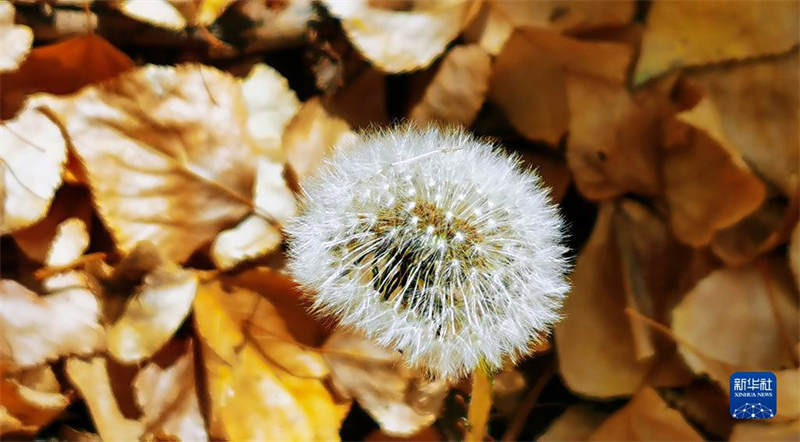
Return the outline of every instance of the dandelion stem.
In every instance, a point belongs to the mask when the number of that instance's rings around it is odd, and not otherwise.
[[[468,420],[468,425],[467,432],[465,436],[465,442],[482,442],[486,433],[486,429],[492,404],[492,375],[486,364],[482,363],[472,372],[472,389],[467,416]]]

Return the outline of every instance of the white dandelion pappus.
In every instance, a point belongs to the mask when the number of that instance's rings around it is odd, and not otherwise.
[[[513,359],[528,353],[530,344],[546,336],[559,317],[558,311],[568,289],[562,220],[537,175],[524,171],[516,159],[500,152],[497,146],[477,140],[460,130],[408,126],[364,135],[349,147],[337,150],[315,175],[304,182],[301,214],[285,227],[289,238],[289,270],[303,287],[314,292],[313,309],[319,313],[336,317],[342,325],[361,330],[380,345],[400,350],[409,365],[422,368],[435,377],[453,379],[468,374],[482,361],[491,368],[499,368],[506,357]]]

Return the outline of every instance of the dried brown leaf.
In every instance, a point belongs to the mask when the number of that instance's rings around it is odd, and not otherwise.
[[[103,330],[99,322],[99,306],[93,294],[80,286],[68,288],[52,294],[40,296],[12,280],[0,280],[0,298],[4,307],[0,312],[0,335],[4,336],[1,348],[2,358],[17,367],[30,367],[71,354],[86,355],[103,348]],[[52,283],[62,283],[69,287],[75,282],[72,278],[74,273],[51,278]]]
[[[136,440],[143,434],[144,428],[142,423],[126,416],[119,403],[119,398],[115,395],[116,387],[129,388],[129,385],[114,385],[115,381],[120,382],[114,375],[114,370],[103,356],[97,356],[85,361],[74,357],[66,360],[65,369],[68,377],[83,398],[87,405],[95,427],[102,440],[122,442]]]
[[[14,24],[15,8],[9,1],[0,1],[0,47],[2,50],[0,53],[0,72],[10,71],[16,69],[27,55],[33,42],[33,32],[27,26]]]
[[[379,347],[362,336],[347,331],[336,331],[325,344],[325,358],[331,366],[332,378],[335,388],[343,394],[356,400],[378,423],[384,433],[394,436],[410,436],[432,423],[438,416],[449,387],[446,382],[439,380],[433,381],[425,379],[424,374],[410,369],[404,366],[398,353]]]
[[[591,436],[588,440],[623,440],[640,441],[663,440],[700,441],[705,439],[696,430],[689,425],[680,413],[667,405],[654,389],[647,387],[637,392],[628,404],[603,422]]]
[[[543,442],[573,440],[571,441],[586,440],[607,417],[606,413],[594,410],[588,406],[579,404],[570,406],[559,416],[553,421],[544,433],[536,439]]]
[[[137,404],[143,412],[142,420],[148,434],[166,435],[170,437],[177,437],[184,441],[204,441],[208,438],[196,388],[194,356],[192,341],[176,341],[168,354],[171,360],[166,364],[158,358],[144,366],[137,374],[133,384]]]
[[[0,122],[0,208],[0,234],[10,233],[31,225],[46,215],[55,193],[61,182],[61,172],[66,160],[66,143],[58,126],[44,113],[32,106],[28,107],[12,120]]]
[[[283,142],[288,162],[299,181],[312,173],[321,164],[324,157],[336,146],[354,137],[348,124],[342,119],[332,116],[327,112],[318,98],[313,98],[303,104],[300,110],[286,128]]]
[[[717,270],[700,281],[672,312],[672,330],[678,339],[680,352],[689,366],[697,373],[707,373],[725,389],[729,379],[713,365],[709,365],[708,358],[733,366],[748,369],[775,370],[792,363],[793,357],[792,352],[800,331],[797,319],[799,314],[796,296],[787,269],[779,261],[766,261],[760,264]]]
[[[42,96],[64,124],[75,150],[86,166],[94,200],[100,214],[123,252],[130,251],[137,242],[144,240],[152,241],[167,259],[181,262],[188,258],[195,249],[212,239],[221,229],[255,209],[251,199],[255,170],[253,159],[259,154],[246,129],[246,110],[239,83],[232,77],[214,69],[198,65],[184,65],[177,67],[146,66],[64,99]]]
[[[454,48],[444,56],[435,75],[427,87],[420,101],[413,106],[408,117],[413,121],[421,122],[436,121],[459,124],[467,127],[471,125],[483,103],[488,91],[491,62],[489,55],[476,45],[462,45]]]
[[[439,2],[416,1],[412,10],[406,11],[396,11],[372,6],[368,0],[354,0],[346,2],[326,0],[323,2],[330,14],[339,19],[352,44],[373,64],[384,71],[393,73],[404,72],[426,67],[443,52],[448,43],[456,37],[467,22],[474,2],[470,0],[451,0]]]
[[[731,226],[760,207],[765,197],[765,186],[750,170],[724,132],[715,105],[706,97],[691,109],[680,113],[668,124],[663,159],[663,176],[667,203],[669,207],[671,225],[677,238],[687,244],[697,246],[708,244],[716,231]]]
[[[60,393],[60,387],[51,368],[47,366],[43,366],[18,375],[14,377],[0,371],[2,378],[0,382],[0,434],[12,433],[16,435],[25,434],[34,434],[58,416],[70,403],[70,399]]]
[[[800,13],[797,1],[745,2],[680,2],[665,0],[657,0],[650,6],[640,55],[633,81],[638,84],[672,69],[781,53],[790,49],[800,41],[800,22],[796,19]]]
[[[691,75],[691,80],[706,90],[719,111],[722,126],[746,161],[763,179],[780,189],[786,197],[793,198],[800,180],[800,148],[800,89],[797,85],[797,73],[800,67],[797,51],[785,56],[701,71]]]
[[[198,285],[197,276],[191,271],[180,269],[175,266],[165,265],[148,274],[135,294],[129,298],[119,319],[107,329],[107,344],[110,355],[120,362],[127,364],[133,364],[151,356],[167,343],[189,313]]]
[[[740,423],[735,425],[731,434],[730,440],[746,442],[753,441],[777,441],[796,442],[800,437],[800,419],[788,422],[764,423]]]
[[[283,160],[284,154],[281,148],[282,135],[286,126],[299,109],[300,104],[295,94],[289,87],[287,80],[276,71],[264,63],[259,63],[254,66],[248,75],[241,83],[242,92],[248,112],[247,121],[247,127],[259,151],[276,160]]]

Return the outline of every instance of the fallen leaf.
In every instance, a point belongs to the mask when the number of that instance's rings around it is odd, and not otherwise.
[[[0,54],[0,72],[12,71],[17,68],[27,55],[33,42],[33,32],[27,26],[14,24],[15,8],[9,1],[2,1],[0,4],[0,47],[4,48]]]
[[[58,126],[43,112],[33,107],[28,107],[14,119],[0,123],[0,199],[2,203],[0,210],[0,234],[10,233],[31,225],[45,216],[57,189],[61,183],[61,172],[66,159],[66,143]]]
[[[323,347],[325,358],[331,366],[333,386],[346,397],[351,397],[376,420],[383,432],[391,436],[410,436],[431,424],[438,416],[449,387],[446,382],[439,380],[426,380],[424,374],[404,366],[400,358],[400,354],[377,346],[362,336],[347,331],[338,331],[333,333]]]
[[[409,119],[418,122],[438,121],[462,125],[468,128],[475,118],[484,101],[488,91],[491,68],[491,60],[488,54],[476,45],[464,45],[453,48],[443,58],[436,73],[425,90],[421,100],[414,105],[409,114]]]
[[[212,68],[198,65],[184,65],[177,67],[146,66],[63,99],[47,97],[47,105],[57,113],[71,139],[74,149],[86,166],[91,189],[99,213],[122,251],[129,252],[138,241],[151,241],[168,260],[184,261],[200,246],[209,241],[223,228],[241,218],[254,209],[251,197],[256,168],[253,160],[260,154],[247,134],[245,105],[240,86],[234,78]]]
[[[150,362],[138,372],[133,384],[137,404],[143,412],[142,422],[146,429],[144,434],[159,435],[166,435],[179,438],[184,441],[205,441],[209,439],[205,427],[205,422],[202,414],[196,389],[195,370],[192,341],[175,341],[170,353],[171,362],[163,365],[160,357]]]
[[[74,357],[66,360],[65,369],[68,377],[85,401],[97,432],[104,441],[117,441],[122,442],[136,440],[143,434],[144,428],[142,423],[125,415],[119,403],[119,398],[115,394],[115,384],[114,369],[104,357],[97,356],[85,361]],[[121,388],[129,388],[129,385],[120,385]]]
[[[609,414],[594,410],[590,406],[578,404],[569,406],[565,411],[554,420],[543,434],[535,439],[542,442],[573,440],[571,441],[586,440],[606,418]]]
[[[339,426],[347,409],[335,404],[332,397],[319,379],[296,376],[292,373],[300,368],[317,374],[317,369],[308,364],[310,354],[291,342],[278,327],[273,334],[271,328],[250,328],[245,319],[261,317],[255,315],[255,308],[268,305],[268,301],[238,288],[231,295],[239,299],[236,305],[231,305],[226,293],[218,283],[201,286],[195,299],[194,309],[195,327],[203,345],[204,365],[210,399],[210,433],[212,437],[226,437],[236,440],[338,440]],[[249,309],[241,310],[241,302],[258,301],[249,305]],[[252,340],[251,335],[264,334],[263,339]],[[232,316],[233,311],[239,318]]]
[[[522,135],[534,141],[544,141],[555,146],[566,131],[569,123],[565,73],[603,80],[616,84],[623,84],[631,55],[631,48],[617,43],[583,41],[532,28],[524,28],[515,31],[505,44],[494,65],[490,89],[490,99],[503,110],[513,127]],[[531,88],[529,84],[536,84],[537,88]]]
[[[209,26],[217,20],[234,1],[235,0],[203,0],[200,5],[194,17],[194,24],[202,26]]]
[[[351,42],[366,58],[383,71],[393,73],[405,72],[425,67],[443,52],[448,43],[456,37],[467,22],[472,8],[472,1],[454,0],[439,2],[430,2],[422,1],[414,2],[414,8],[408,11],[395,11],[371,6],[367,0],[355,0],[346,2],[327,0],[322,1],[329,13],[340,20],[343,28]]]
[[[38,262],[44,262],[51,248],[51,244],[57,233],[60,224],[68,218],[76,218],[82,221],[89,231],[92,219],[92,209],[90,197],[86,189],[67,185],[62,185],[56,193],[53,201],[45,218],[28,227],[14,232],[12,236],[16,244],[28,258]]]
[[[148,274],[137,291],[128,301],[119,319],[107,329],[107,342],[109,354],[121,363],[133,364],[151,356],[169,341],[190,311],[198,283],[197,276],[191,271],[180,269],[175,266],[164,266]]]
[[[56,94],[70,94],[84,86],[110,79],[134,66],[133,61],[125,54],[117,49],[96,33],[89,33],[53,44],[35,47],[16,72],[5,73],[0,77],[0,81],[3,85],[3,93],[0,99],[0,117],[9,118],[20,108],[27,96],[36,92],[46,92]]]
[[[739,423],[734,426],[730,438],[731,441],[740,441],[744,442],[755,441],[777,441],[796,442],[800,437],[800,420],[795,420],[790,422],[760,423]]]
[[[684,391],[668,390],[664,392],[664,398],[684,415],[686,419],[696,424],[698,428],[703,430],[705,434],[710,435],[710,439],[721,440],[728,440],[733,426],[736,421],[730,414],[728,394],[719,386],[705,379],[694,380]]]
[[[590,2],[572,2],[565,0],[544,0],[528,2],[512,0],[493,0],[485,3],[479,16],[473,21],[465,32],[468,41],[476,41],[490,54],[497,55],[514,28],[527,27],[535,27],[557,32],[585,32],[596,29],[614,28],[628,23],[633,19],[634,2],[629,0],[594,1]]]
[[[687,244],[697,246],[708,244],[716,231],[731,226],[757,209],[764,201],[766,190],[762,182],[751,172],[734,146],[730,142],[721,126],[720,117],[712,102],[706,97],[691,109],[677,114],[668,126],[663,157],[664,192],[670,212],[670,222],[677,238]]]
[[[800,418],[800,369],[796,368],[791,368],[775,372],[777,390],[776,394],[777,406],[777,413],[774,419],[782,421],[790,421]]]
[[[679,2],[663,0],[657,0],[650,6],[639,59],[634,76],[634,83],[639,84],[672,69],[782,53],[797,45],[800,40],[800,22],[796,19],[800,12],[797,1],[747,2]]]
[[[721,269],[712,273],[700,281],[672,312],[672,329],[679,341],[679,351],[687,363],[697,373],[707,373],[727,390],[727,376],[715,375],[716,370],[708,365],[707,358],[745,369],[776,370],[792,363],[793,356],[791,352],[800,330],[796,319],[799,315],[797,301],[788,271],[778,262],[766,261],[760,265],[754,264],[743,267]],[[721,311],[719,306],[726,306]]]
[[[123,14],[134,19],[156,26],[175,31],[181,31],[187,26],[187,20],[175,6],[168,0],[123,0],[117,6]]]
[[[336,146],[354,137],[353,133],[345,121],[329,114],[325,109],[319,99],[313,98],[303,104],[300,110],[286,128],[284,135],[284,149],[293,172],[299,181],[314,172],[317,167],[322,164],[323,158]]]
[[[23,434],[32,435],[48,424],[62,412],[70,403],[69,397],[61,394],[59,385],[52,370],[49,366],[43,366],[19,374],[13,377],[1,372],[3,378],[0,382],[0,424],[0,435],[10,433],[17,435]]]
[[[69,218],[58,225],[57,230],[47,254],[44,263],[48,266],[54,267],[65,266],[71,263],[82,255],[89,245],[89,233],[85,224],[80,218]]]
[[[601,204],[592,236],[580,254],[572,277],[573,287],[563,306],[565,318],[555,327],[556,348],[562,377],[572,391],[586,396],[604,398],[628,395],[636,391],[644,381],[652,385],[682,385],[688,381],[668,351],[658,351],[659,347],[646,326],[624,314],[628,307],[646,316],[659,319],[672,307],[671,303],[693,276],[690,267],[690,251],[676,243],[671,237],[665,223],[647,208],[628,199],[616,203]]]
[[[44,296],[40,296],[12,280],[0,280],[0,298],[4,307],[0,312],[0,333],[4,338],[0,350],[3,359],[10,363],[12,367],[30,367],[68,355],[86,355],[103,348],[103,330],[99,322],[99,306],[93,294],[84,288],[78,287],[64,290]],[[72,285],[70,274],[53,277]]]
[[[661,188],[660,171],[658,167],[658,155],[659,117],[658,110],[643,103],[630,94],[625,87],[584,76],[568,75],[566,83],[570,117],[566,159],[575,178],[576,186],[589,199],[603,199],[631,192],[648,195],[656,194]]]
[[[517,152],[524,164],[534,169],[542,179],[544,183],[550,190],[550,196],[554,201],[558,202],[563,199],[572,183],[572,176],[563,157],[557,155],[552,152],[539,152],[526,150]]]
[[[251,215],[241,222],[234,228],[221,232],[211,245],[211,257],[218,268],[225,269],[231,268],[244,261],[259,257],[274,251],[279,247],[282,241],[282,234],[278,227],[272,222],[267,221],[262,215]],[[296,202],[283,177],[284,165],[272,162],[262,158],[258,160],[253,200],[260,214],[266,214],[279,223],[283,223],[289,220],[296,212]]]
[[[800,290],[800,222],[795,227],[791,236],[790,243],[788,249],[788,258],[795,280],[796,287]]]
[[[335,95],[325,101],[326,108],[333,114],[343,119],[353,128],[365,128],[389,123],[386,99],[387,92],[385,75],[379,70],[367,67],[348,84],[338,90]]]
[[[634,395],[628,404],[605,420],[589,438],[589,440],[635,440],[640,441],[663,440],[679,440],[683,441],[694,440],[705,440],[696,430],[689,425],[679,412],[669,407],[654,389],[648,387],[640,390]]]
[[[259,151],[275,160],[283,160],[284,155],[281,148],[282,135],[286,126],[299,109],[300,104],[295,94],[289,87],[287,80],[276,71],[264,63],[259,63],[254,66],[248,75],[241,83],[242,93],[248,114],[246,125]]]
[[[777,187],[789,198],[793,198],[799,183],[800,146],[800,90],[797,86],[797,73],[800,68],[798,53],[794,51],[786,56],[716,68],[693,73],[689,78],[707,92],[719,111],[722,127],[746,161],[761,178]]]
[[[430,426],[412,435],[404,437],[392,436],[378,429],[375,430],[365,437],[365,442],[401,442],[405,441],[412,442],[428,442],[445,441],[444,437],[434,426]]]

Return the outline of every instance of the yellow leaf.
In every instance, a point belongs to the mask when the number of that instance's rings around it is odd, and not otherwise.
[[[166,265],[148,274],[137,292],[128,300],[120,318],[106,330],[109,354],[122,363],[133,364],[151,356],[167,343],[189,313],[198,285],[197,276],[192,272],[173,266]]]
[[[115,392],[113,370],[104,357],[98,356],[86,361],[72,357],[66,361],[65,368],[67,375],[86,403],[95,426],[102,440],[114,442],[127,442],[139,439],[144,429],[142,422],[126,417],[119,405]],[[120,385],[121,388],[128,388],[128,385]]]
[[[757,441],[777,441],[796,442],[800,437],[800,419],[788,422],[772,423],[739,423],[734,426],[730,438],[731,441],[740,441],[744,442]]]
[[[579,404],[570,406],[559,416],[552,422],[545,432],[536,439],[539,441],[544,442],[573,440],[571,441],[586,440],[607,417],[607,414],[595,410],[588,406]]]
[[[488,91],[489,78],[491,71],[491,60],[488,54],[476,45],[462,45],[454,48],[445,55],[436,73],[431,81],[427,86],[421,100],[412,107],[409,116],[411,120],[420,122],[437,121],[459,124],[467,127],[471,125],[483,103]]]
[[[15,8],[9,1],[0,1],[0,49],[0,72],[10,71],[17,68],[28,53],[33,42],[33,32],[26,26],[14,24]]]
[[[232,77],[215,69],[197,65],[184,65],[177,67],[147,66],[124,74],[106,83],[86,88],[74,95],[61,99],[47,96],[47,105],[57,113],[71,139],[74,149],[86,166],[89,182],[98,211],[122,251],[129,252],[138,241],[150,240],[167,259],[180,262],[188,258],[195,249],[214,238],[219,231],[255,209],[251,197],[256,168],[253,159],[259,155],[246,130],[246,110],[239,83]]]
[[[588,439],[594,441],[606,440],[613,441],[625,440],[636,441],[667,440],[698,441],[705,440],[695,429],[690,426],[679,412],[669,407],[653,388],[646,387],[637,392],[626,406],[619,410],[603,422]]]
[[[700,65],[780,53],[788,50],[797,44],[800,39],[800,27],[798,2],[793,0],[780,0],[767,2],[745,1],[685,1],[655,0],[650,7],[643,39],[640,58],[636,67],[634,82],[639,84],[668,70],[688,66]]]
[[[717,110],[709,99],[705,98],[689,110],[677,114],[667,130],[663,162],[664,191],[670,212],[670,221],[676,237],[687,245],[698,246],[708,244],[716,231],[731,226],[759,208],[765,197],[765,186],[750,170],[737,150],[724,133]]]
[[[66,143],[58,126],[46,114],[29,105],[15,119],[0,123],[0,209],[0,234],[9,233],[31,225],[45,216],[56,191],[61,183],[61,172],[66,159]]]
[[[0,280],[0,302],[4,306],[0,311],[0,333],[3,337],[3,344],[0,349],[3,359],[18,367],[30,367],[71,354],[84,355],[102,349],[104,336],[102,328],[98,321],[100,312],[97,301],[92,293],[79,286],[75,287],[74,275],[67,274],[50,278],[53,283],[62,283],[69,288],[44,296],[39,296],[14,281],[8,280]]]
[[[202,26],[210,26],[219,16],[223,14],[226,9],[234,0],[202,0],[199,10],[194,18],[194,22]]]
[[[351,397],[378,422],[383,432],[391,436],[409,436],[430,425],[438,416],[449,387],[446,382],[439,380],[428,380],[423,373],[406,367],[401,361],[399,353],[382,348],[360,335],[344,331],[336,331],[325,344],[325,358],[331,366],[333,384],[336,389],[347,397]]]
[[[367,0],[338,1],[327,0],[323,2],[330,14],[341,20],[342,25],[352,44],[373,64],[384,71],[393,73],[404,72],[426,67],[443,52],[448,43],[456,37],[466,23],[471,11],[472,0],[450,0],[437,2],[421,1],[415,2],[414,9],[407,11],[394,11],[371,6]]]
[[[174,31],[181,31],[186,27],[187,23],[185,18],[178,9],[167,0],[124,0],[117,6],[123,14],[137,20]]]
[[[304,363],[308,373],[321,374],[311,358],[297,344],[293,344],[279,324],[273,333],[271,325],[275,317],[257,327],[251,326],[249,321],[263,316],[253,309],[263,306],[269,310],[269,301],[241,288],[227,294],[218,283],[200,286],[194,305],[195,327],[203,345],[203,363],[208,381],[210,399],[211,435],[236,440],[337,440],[340,422],[347,410],[335,404],[331,395],[320,380],[310,377],[299,377],[295,373]]]

